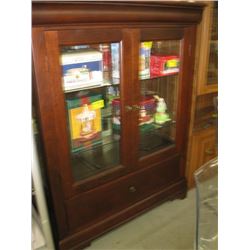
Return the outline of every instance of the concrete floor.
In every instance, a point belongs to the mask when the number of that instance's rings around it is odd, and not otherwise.
[[[194,189],[188,192],[187,198],[182,200],[178,200],[167,202],[138,217],[135,219],[104,235],[93,241],[90,247],[86,248],[86,250],[140,250],[144,249],[151,250],[194,250],[195,234],[195,220],[196,216],[195,212],[196,206],[195,202],[196,202],[195,190]]]

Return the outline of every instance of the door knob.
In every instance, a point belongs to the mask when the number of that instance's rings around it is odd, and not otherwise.
[[[132,193],[136,192],[137,191],[135,187],[134,186],[130,186],[129,188],[129,192]]]
[[[128,105],[126,106],[125,107],[126,111],[136,110],[140,110],[141,109],[139,105],[134,105],[130,106]]]

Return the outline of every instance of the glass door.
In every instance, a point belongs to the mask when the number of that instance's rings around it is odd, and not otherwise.
[[[138,67],[138,53],[136,42],[138,43],[133,29],[105,28],[86,28],[76,29],[72,28],[53,31],[46,31],[44,36],[45,42],[48,76],[45,80],[46,89],[43,85],[49,104],[44,100],[45,109],[48,114],[46,118],[46,125],[49,130],[48,135],[48,146],[51,157],[51,165],[59,167],[56,177],[60,177],[66,197],[70,197],[115,179],[131,171],[135,167],[136,147],[134,140],[136,134],[134,114],[125,108],[133,103],[132,89],[135,81],[134,77]]]
[[[60,46],[60,60],[62,76],[62,85],[67,113],[67,121],[68,135],[70,143],[70,152],[73,177],[75,181],[82,180],[116,166],[120,164],[120,142],[121,120],[118,102],[120,95],[120,42],[106,43],[84,44],[73,46]]]
[[[212,17],[211,24],[209,28],[210,37],[209,38],[209,57],[208,64],[207,81],[207,85],[219,84],[218,83],[218,2],[214,2],[213,4],[212,13]]]
[[[140,134],[139,153],[140,157],[151,154],[154,152],[174,145],[176,141],[176,131],[177,109],[179,78],[179,74],[181,62],[180,57],[180,40],[158,40],[150,41],[141,41],[140,46],[139,71],[140,87],[140,104],[138,105],[139,113],[139,130]]]
[[[193,29],[153,28],[115,29],[99,28],[94,30],[85,28],[53,31],[45,31],[45,39],[49,77],[44,81],[46,85],[44,96],[48,96],[48,105],[44,102],[44,108],[48,114],[45,121],[48,129],[48,148],[51,153],[50,164],[61,166],[55,178],[61,178],[66,197],[91,189],[128,173],[139,167],[145,167],[161,161],[167,157],[181,152],[185,146],[185,134],[188,124],[188,97],[191,93],[192,75],[189,56],[190,51],[189,46],[194,40]]]
[[[139,136],[137,148],[138,148],[138,166],[143,167],[161,162],[165,159],[174,155],[183,155],[187,146],[187,134],[189,123],[189,118],[191,107],[191,98],[192,92],[194,63],[195,37],[195,27],[186,28],[182,27],[174,28],[167,26],[166,27],[144,28],[140,30],[139,48],[138,91],[138,95],[136,98],[138,117],[137,129]],[[184,174],[183,166],[180,171]]]
[[[212,1],[207,3],[204,9],[201,23],[199,26],[197,39],[198,45],[198,55],[200,59],[197,67],[197,94],[200,95],[206,94],[213,93],[218,91],[218,2]]]

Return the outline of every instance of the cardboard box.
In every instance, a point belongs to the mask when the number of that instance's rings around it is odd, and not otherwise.
[[[102,130],[101,114],[101,110],[104,106],[104,101],[99,94],[95,96],[90,96],[67,100],[68,116],[71,141],[71,148],[72,152],[76,152],[83,149],[89,148],[93,146],[102,142],[101,134]]]
[[[175,74],[179,72],[179,67],[180,61],[178,56],[171,56],[155,55],[151,55],[150,60],[150,76],[153,77],[169,75]]]
[[[103,64],[102,57],[102,53],[96,50],[88,49],[82,49],[80,50],[75,50],[63,52],[61,56],[61,62],[63,74],[63,87],[65,91],[79,89],[97,85],[101,85],[103,83],[103,79],[102,64]]]

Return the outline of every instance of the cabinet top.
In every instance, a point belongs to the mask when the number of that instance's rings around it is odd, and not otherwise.
[[[42,25],[71,25],[89,23],[142,23],[146,22],[155,23],[174,23],[188,24],[197,23],[201,20],[202,12],[204,5],[203,3],[166,1],[149,1],[145,2],[137,1],[100,1],[96,2],[92,1],[32,1],[32,22],[33,26]]]

